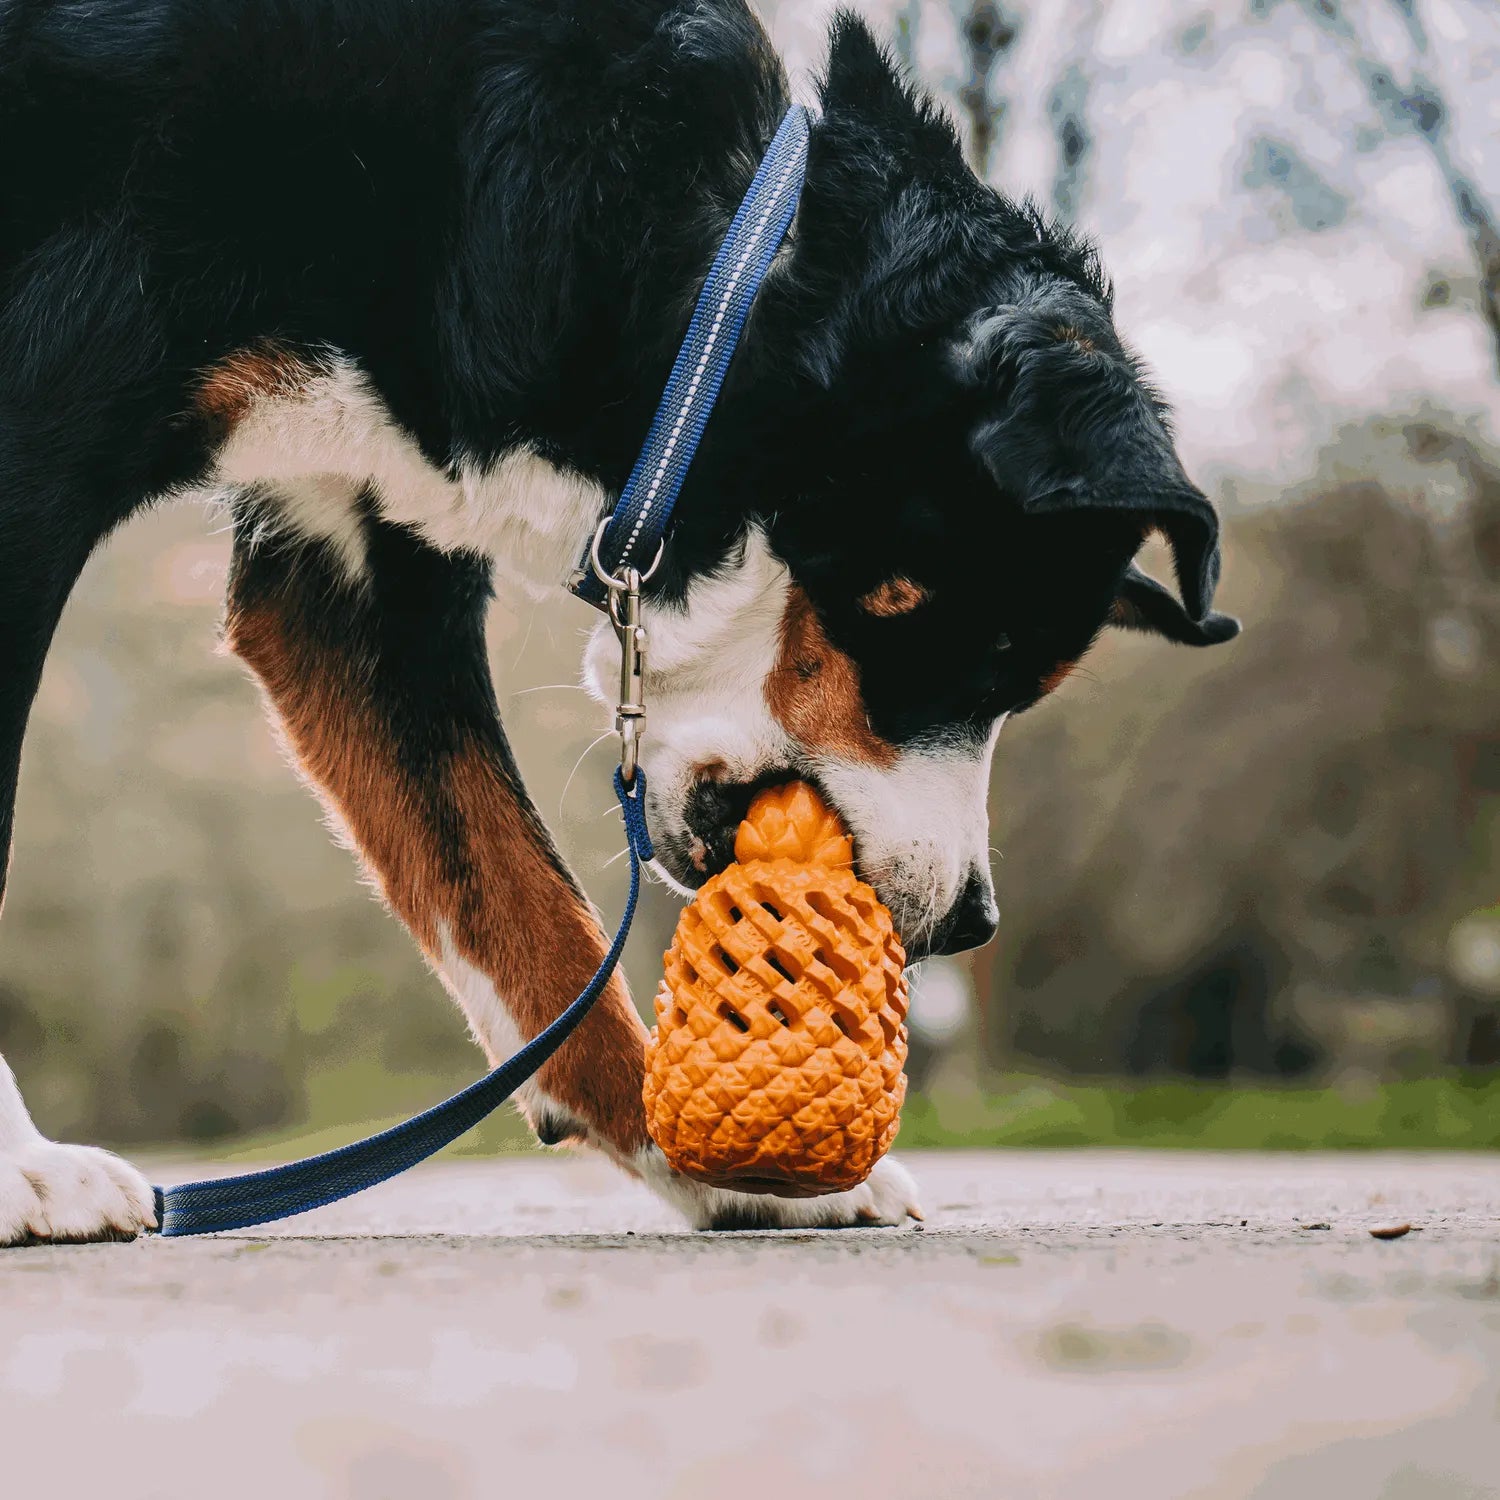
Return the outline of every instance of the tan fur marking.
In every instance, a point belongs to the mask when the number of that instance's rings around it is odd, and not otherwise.
[[[293,397],[305,390],[318,373],[314,368],[286,347],[271,341],[265,341],[234,352],[207,371],[198,389],[197,406],[201,413],[226,430],[232,430],[259,400],[277,397]]]
[[[875,617],[886,618],[900,616],[911,612],[929,600],[932,596],[927,588],[903,576],[896,576],[885,581],[860,599],[857,604],[861,610]]]
[[[1079,329],[1069,324],[1056,330],[1056,335],[1058,342],[1072,342],[1082,351],[1087,353],[1096,352],[1096,344]]]
[[[847,655],[832,645],[803,590],[792,589],[783,619],[780,655],[765,684],[765,696],[772,715],[799,744],[815,752],[887,769],[895,764],[899,752],[871,730],[862,696],[858,668]]]
[[[381,722],[359,693],[349,664],[332,656],[314,656],[305,642],[292,638],[279,614],[267,608],[231,609],[227,622],[228,643],[258,676],[304,769],[347,825],[392,908],[436,963],[443,923],[462,957],[486,975],[524,1038],[536,1036],[583,989],[604,953],[603,939],[594,915],[553,863],[543,839],[488,751],[476,743],[462,748],[449,760],[440,790],[445,831],[459,839],[466,876],[455,875],[428,811],[432,791],[414,786]],[[574,1039],[537,1075],[541,1089],[584,1122],[625,1163],[648,1144],[641,1096],[646,1032],[617,973]]]
[[[1042,692],[1044,696],[1053,692],[1069,677],[1078,664],[1077,660],[1059,662],[1042,682]]]

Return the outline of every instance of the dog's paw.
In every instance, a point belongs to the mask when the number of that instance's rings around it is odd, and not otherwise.
[[[909,1219],[922,1220],[914,1181],[904,1167],[892,1158],[882,1158],[864,1184],[844,1193],[797,1199],[736,1192],[699,1183],[672,1172],[654,1147],[649,1160],[640,1164],[647,1183],[682,1212],[695,1228],[706,1230],[836,1228],[887,1226],[901,1226]]]
[[[153,1190],[141,1174],[121,1158],[98,1148],[57,1144],[41,1138],[0,1151],[0,1247],[46,1242],[127,1241],[156,1226]]]
[[[894,1158],[887,1157],[878,1162],[866,1182],[856,1189],[834,1201],[842,1204],[838,1211],[852,1213],[855,1225],[902,1226],[909,1219],[922,1223],[926,1218],[919,1204],[916,1182],[903,1164]]]

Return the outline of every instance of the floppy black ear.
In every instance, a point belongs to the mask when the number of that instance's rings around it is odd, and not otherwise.
[[[1211,646],[1233,640],[1240,632],[1240,621],[1226,615],[1208,612],[1198,619],[1192,618],[1182,604],[1166,589],[1132,564],[1122,580],[1108,623],[1124,628],[1157,634],[1173,642],[1193,646]]]
[[[1185,617],[1198,623],[1207,619],[1220,572],[1219,525],[1214,508],[1184,473],[1166,425],[1164,410],[1112,333],[1076,291],[1047,284],[1022,285],[1015,305],[989,309],[957,352],[963,378],[994,393],[999,412],[975,434],[975,450],[1000,485],[1030,514],[1094,511],[1138,523],[1141,537],[1159,529],[1171,546]]]
[[[1119,503],[1138,509],[1145,507],[1168,541],[1173,554],[1174,567],[1185,612],[1192,621],[1206,621],[1219,580],[1221,565],[1218,518],[1206,497],[1184,480],[1184,488],[1158,493],[1147,498],[1122,496]],[[1170,464],[1178,468],[1174,454]]]

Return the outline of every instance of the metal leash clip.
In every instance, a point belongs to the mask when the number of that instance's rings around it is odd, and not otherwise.
[[[641,621],[641,589],[659,567],[665,547],[659,544],[657,556],[645,574],[627,566],[617,576],[606,572],[599,551],[611,520],[607,516],[596,532],[591,552],[593,571],[608,590],[608,612],[621,646],[620,698],[614,727],[621,740],[621,774],[627,787],[634,781],[639,759],[639,743],[645,731],[644,677],[648,635]]]

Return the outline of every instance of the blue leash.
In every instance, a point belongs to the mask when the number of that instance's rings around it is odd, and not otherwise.
[[[604,607],[608,588],[601,575],[619,579],[632,568],[646,578],[652,572],[670,516],[718,396],[753,303],[792,222],[801,195],[808,159],[810,123],[807,109],[794,105],[783,119],[709,273],[648,437],[615,509],[595,539],[593,555],[583,558],[572,583],[573,593],[596,607]]]
[[[621,923],[606,956],[585,989],[556,1020],[503,1064],[450,1099],[405,1122],[356,1143],[293,1164],[242,1175],[154,1189],[159,1230],[163,1236],[187,1236],[244,1228],[296,1215],[334,1202],[396,1176],[450,1144],[495,1110],[552,1057],[587,1015],[617,967],[634,916],[639,895],[641,863],[654,857],[644,815],[645,779],[639,771],[629,788],[617,770],[614,783],[624,814],[630,865],[630,888]]]
[[[614,512],[602,524],[573,584],[574,594],[603,609],[613,592],[624,592],[636,613],[615,619],[628,667],[641,682],[644,639],[638,621],[639,581],[654,569],[667,523],[725,378],[753,302],[791,223],[805,178],[810,128],[807,112],[798,105],[786,114],[709,273],[645,444]],[[643,707],[623,691],[621,732],[630,771],[616,770],[615,785],[624,813],[630,863],[630,889],[622,920],[608,953],[586,988],[554,1022],[502,1065],[455,1096],[404,1123],[353,1144],[297,1163],[243,1175],[154,1189],[159,1233],[172,1238],[244,1228],[300,1214],[345,1198],[406,1171],[451,1143],[499,1107],[555,1053],[584,1019],[617,967],[638,903],[641,863],[654,857],[644,815],[645,777],[634,764],[634,737],[643,719]]]

